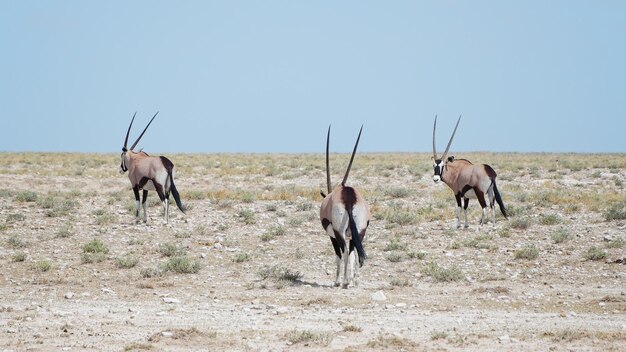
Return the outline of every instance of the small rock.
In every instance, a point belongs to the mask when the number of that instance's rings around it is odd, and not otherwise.
[[[405,303],[398,303],[397,302],[396,307],[401,308],[405,307],[408,305]]]
[[[174,334],[172,333],[174,332],[165,331],[161,333],[162,336],[168,338],[172,338]]]
[[[605,235],[603,238],[604,241],[609,242],[613,241],[613,237],[609,235]]]
[[[222,249],[223,247],[224,246],[220,243],[215,243],[213,247],[216,249]]]
[[[373,294],[372,293],[371,299],[375,301],[384,301],[387,299],[383,291],[378,291]]]
[[[207,254],[205,253],[201,253],[200,256],[203,260],[204,259],[207,257]]]
[[[64,294],[64,298],[67,299],[72,299],[74,297],[75,293],[72,292],[68,292]]]
[[[174,298],[168,297],[164,297],[163,299],[164,303],[172,304],[175,303],[180,303],[180,300]]]
[[[102,293],[109,294],[114,293],[114,291],[108,288],[102,288],[101,291]]]
[[[498,337],[498,341],[501,343],[510,343],[511,341],[511,339],[509,335],[505,335]]]

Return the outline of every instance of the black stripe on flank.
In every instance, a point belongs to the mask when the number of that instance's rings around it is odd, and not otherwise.
[[[321,222],[324,229],[325,231],[330,224],[330,221],[328,219],[324,218]]]
[[[147,182],[151,180],[151,179],[147,177],[143,177],[139,182],[138,186],[139,188],[143,188],[147,183]]]
[[[462,197],[465,197],[465,193],[468,192],[468,191],[473,189],[473,187],[469,185],[465,185],[467,186],[464,186],[460,193],[461,198]]]

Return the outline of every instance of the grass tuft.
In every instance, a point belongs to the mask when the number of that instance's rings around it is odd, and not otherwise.
[[[449,268],[445,268],[440,266],[435,262],[431,262],[423,269],[423,273],[427,275],[432,277],[437,282],[451,282],[460,280],[463,278],[463,274],[459,268],[455,266]]]
[[[589,260],[596,261],[602,260],[606,258],[607,257],[607,253],[603,250],[594,246],[589,248],[585,254],[585,258]]]
[[[515,259],[521,259],[532,260],[537,258],[538,257],[539,251],[535,245],[529,245],[517,250],[515,253]]]
[[[174,272],[179,273],[197,273],[201,268],[200,262],[195,259],[192,259],[187,256],[177,256],[169,259],[169,261],[164,265],[165,270]]]

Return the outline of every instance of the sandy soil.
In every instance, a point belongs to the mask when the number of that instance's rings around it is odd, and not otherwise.
[[[553,189],[571,192],[608,192],[625,200],[626,168],[538,171],[529,173],[525,167],[498,169],[500,190],[507,206],[516,211],[508,222],[499,215],[496,226],[478,226],[477,204],[470,205],[470,228],[456,230],[454,195],[445,185],[434,185],[426,168],[408,164],[373,172],[386,156],[371,156],[360,166],[357,156],[350,184],[365,190],[374,216],[365,243],[369,257],[359,275],[358,285],[346,289],[334,288],[334,253],[317,217],[322,197],[314,198],[324,181],[322,156],[298,156],[315,167],[307,168],[288,156],[263,156],[275,165],[272,170],[244,168],[255,156],[212,156],[212,165],[194,166],[203,156],[172,158],[179,168],[176,183],[189,210],[186,215],[171,207],[170,224],[163,225],[161,204],[151,200],[148,224],[135,224],[131,210],[134,203],[127,176],[117,173],[115,156],[99,156],[104,162],[93,165],[83,162],[88,156],[72,156],[69,162],[55,155],[45,164],[29,164],[27,154],[21,162],[3,163],[0,175],[0,351],[144,350],[212,350],[275,351],[293,350],[518,351],[626,351],[626,228],[626,220],[605,220],[605,206],[566,202],[553,196],[538,197]],[[163,248],[169,244],[201,268],[196,274],[161,270],[170,259]],[[84,246],[97,238],[109,249],[100,262],[85,262]],[[433,264],[462,272],[456,279],[440,283],[429,271]],[[395,207],[416,216],[404,222],[392,218],[388,210]],[[530,259],[515,257],[520,250],[533,244],[538,256]],[[296,274],[294,280],[280,280],[261,273],[270,271]],[[593,261],[585,254],[594,245],[607,256]],[[119,261],[124,255],[136,258],[137,264],[126,269]],[[224,171],[226,163],[241,163],[242,172]],[[279,193],[285,189],[300,192],[296,197]],[[528,227],[513,223],[516,219],[526,219]],[[558,232],[566,237],[562,243],[555,239]]]

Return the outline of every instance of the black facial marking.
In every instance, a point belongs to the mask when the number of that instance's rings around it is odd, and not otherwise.
[[[441,159],[437,159],[436,161],[435,159],[434,174],[437,176],[441,176],[442,166],[441,164],[442,160]]]

